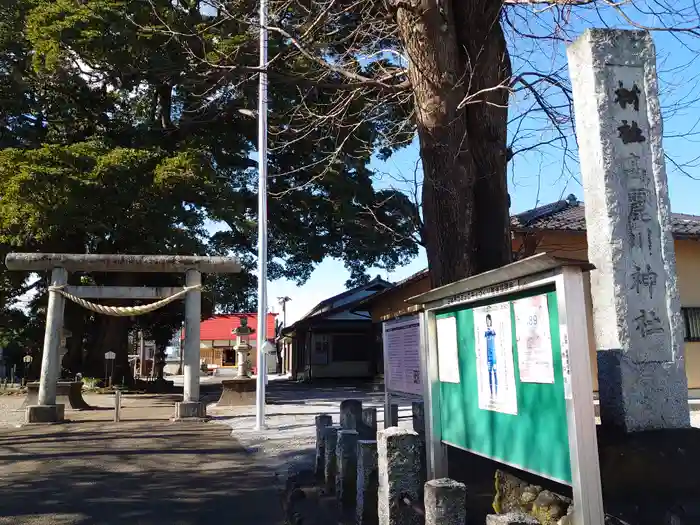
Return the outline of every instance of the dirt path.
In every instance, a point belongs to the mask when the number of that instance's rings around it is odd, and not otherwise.
[[[81,524],[196,524],[275,525],[283,523],[275,466],[247,453],[224,426],[210,423],[170,423],[167,418],[172,412],[172,400],[155,397],[126,401],[125,421],[117,424],[111,422],[112,411],[98,410],[67,414],[74,422],[63,425],[0,429],[0,524],[24,525]]]

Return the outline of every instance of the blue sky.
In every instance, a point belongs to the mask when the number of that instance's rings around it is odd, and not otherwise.
[[[668,157],[667,168],[672,208],[675,212],[700,214],[698,199],[700,188],[700,101],[700,68],[698,64],[700,40],[683,33],[655,32],[661,101],[664,120],[664,145]],[[530,7],[523,9],[510,17],[512,25],[509,31],[511,54],[515,75],[531,72],[555,72],[566,79],[565,41],[575,39],[586,27],[624,27],[613,10],[601,11],[577,8],[568,13],[550,10],[533,15]],[[570,125],[566,125],[569,149],[565,154],[561,142],[539,147],[517,155],[509,165],[508,183],[512,201],[511,213],[516,213],[563,198],[572,193],[584,201],[576,156],[576,146]],[[301,317],[320,301],[343,291],[348,274],[340,261],[325,260],[316,269],[307,283],[301,287],[286,279],[268,283],[268,298],[271,310],[278,311],[277,296],[289,296],[292,300],[287,305],[287,323],[291,323]],[[525,88],[513,94],[510,107],[509,142],[514,140],[514,150],[524,149],[551,140],[556,134],[555,128],[543,113],[535,111],[534,98]],[[409,188],[416,172],[420,178],[420,163],[416,144],[396,154],[386,162],[373,161],[378,186],[391,186],[405,190]],[[375,269],[368,270],[371,276],[379,275],[392,281],[399,280],[428,266],[422,253],[412,263],[391,273]],[[626,12],[636,23],[647,26],[659,26],[661,21],[651,12],[651,4],[637,2]],[[682,1],[673,3],[677,20],[689,26],[698,25],[691,2]],[[546,100],[555,107],[565,101],[557,87],[550,87],[543,92]],[[515,31],[539,36],[535,39],[514,36]],[[560,24],[566,14],[567,26]],[[659,10],[659,3],[653,2],[654,9]]]

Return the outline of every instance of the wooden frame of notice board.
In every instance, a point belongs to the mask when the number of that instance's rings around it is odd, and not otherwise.
[[[589,263],[541,254],[444,286],[410,299],[411,303],[423,305],[423,362],[428,479],[447,477],[447,446],[453,446],[538,475],[571,485],[574,498],[573,525],[603,525],[604,521],[589,350],[583,272],[593,268]]]

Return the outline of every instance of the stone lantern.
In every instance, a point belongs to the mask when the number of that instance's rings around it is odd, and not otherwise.
[[[238,366],[237,376],[229,380],[222,380],[222,394],[216,405],[220,407],[227,406],[234,406],[251,405],[255,404],[256,396],[256,380],[248,376],[247,360],[252,348],[249,342],[249,338],[255,331],[247,325],[248,317],[240,317],[240,326],[232,331],[236,338],[236,343],[233,349],[237,352]]]
[[[63,365],[63,361],[65,357],[68,352],[67,343],[67,338],[72,337],[72,332],[66,328],[62,328],[59,348],[59,361],[58,359],[59,366],[58,377],[60,378],[62,373]]]
[[[247,324],[248,318],[244,316],[239,318],[240,322],[240,326],[236,328],[233,332],[236,336],[236,343],[233,349],[237,352],[238,370],[237,377],[247,377],[247,363],[248,357],[253,347],[249,343],[249,338],[255,332]]]

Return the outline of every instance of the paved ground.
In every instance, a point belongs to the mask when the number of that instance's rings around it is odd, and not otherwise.
[[[255,407],[217,407],[214,403],[219,396],[215,384],[203,385],[202,392],[213,420],[209,423],[173,423],[169,421],[177,395],[159,395],[123,396],[122,423],[113,424],[113,397],[109,395],[86,395],[84,399],[98,410],[66,412],[73,422],[65,425],[16,428],[23,418],[22,397],[0,396],[0,525],[107,524],[115,523],[184,525],[222,522],[238,525],[276,525],[282,523],[281,484],[290,464],[310,464],[315,440],[314,417],[320,413],[330,413],[337,423],[340,401],[350,398],[361,399],[364,405],[378,407],[379,428],[383,428],[383,393],[356,386],[307,386],[284,381],[271,381],[268,387],[266,431],[255,431]],[[400,426],[411,426],[410,400],[403,400],[400,404]],[[700,412],[692,412],[694,426],[700,426]],[[321,525],[335,522],[317,521]]]
[[[275,525],[282,522],[281,484],[291,464],[309,464],[314,448],[314,416],[320,413],[331,413],[337,423],[340,401],[358,397],[367,406],[377,406],[381,429],[383,393],[352,386],[304,386],[282,381],[271,381],[268,386],[267,431],[255,432],[255,407],[218,407],[211,403],[207,411],[214,417],[211,423],[173,423],[169,421],[177,395],[127,395],[123,397],[122,422],[113,424],[113,396],[85,394],[85,400],[97,410],[66,412],[72,423],[52,426],[18,427],[23,421],[22,397],[0,396],[0,525],[107,524],[113,523],[187,525],[220,522],[242,525]],[[202,392],[205,401],[212,403],[218,399],[216,385],[203,385]],[[410,425],[410,402],[404,401],[400,412],[402,425]]]
[[[192,524],[229,523],[244,525],[282,524],[282,510],[276,471],[281,471],[285,457],[268,458],[249,454],[224,426],[207,423],[171,423],[168,419],[172,412],[172,399],[168,396],[141,396],[125,398],[124,421],[118,424],[111,422],[112,410],[100,410],[68,413],[74,422],[62,425],[15,428],[6,427],[0,430],[0,525],[57,524]],[[105,406],[111,403],[110,396],[88,396],[88,402]],[[15,398],[4,398],[3,403],[8,406],[8,399],[21,402]]]

